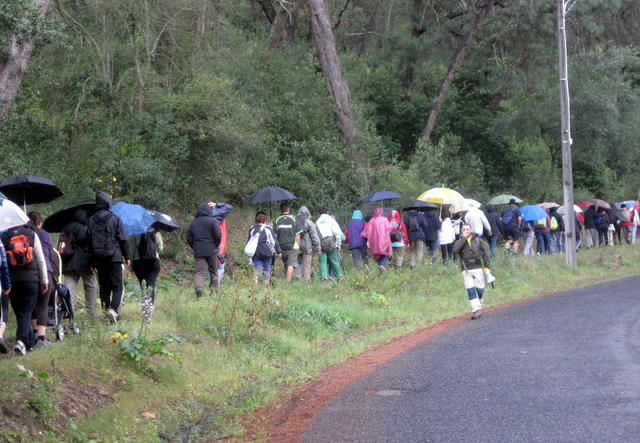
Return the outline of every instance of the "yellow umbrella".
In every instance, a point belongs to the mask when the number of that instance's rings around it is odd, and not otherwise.
[[[437,203],[441,205],[446,204],[461,204],[465,203],[465,198],[461,194],[456,191],[449,188],[441,187],[433,188],[428,190],[417,197],[417,200],[427,201],[428,202]]]

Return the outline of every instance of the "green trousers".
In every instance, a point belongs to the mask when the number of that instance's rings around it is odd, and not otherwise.
[[[338,249],[334,249],[330,252],[326,252],[322,251],[319,258],[321,279],[326,281],[329,277],[329,268],[334,272],[335,278],[339,278],[342,276],[342,272],[340,268],[340,258]]]

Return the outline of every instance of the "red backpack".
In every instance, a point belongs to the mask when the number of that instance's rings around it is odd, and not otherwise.
[[[33,248],[30,244],[29,239],[25,234],[18,234],[9,238],[8,247],[6,251],[10,266],[25,266],[29,264],[33,261]]]

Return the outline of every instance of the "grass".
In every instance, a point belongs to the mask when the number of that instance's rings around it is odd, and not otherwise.
[[[141,366],[126,360],[110,338],[115,330],[101,321],[91,322],[79,315],[83,333],[21,358],[11,356],[0,359],[0,405],[6,423],[0,427],[0,441],[17,441],[32,438],[48,441],[118,441],[203,440],[224,438],[243,439],[241,416],[273,402],[281,394],[318,375],[325,367],[345,360],[372,346],[446,318],[468,312],[468,304],[457,264],[437,264],[414,269],[391,270],[382,276],[375,269],[357,273],[350,268],[346,257],[347,276],[338,283],[287,283],[279,276],[270,290],[253,286],[249,271],[241,267],[227,279],[221,292],[196,300],[190,287],[165,281],[160,286],[155,315],[145,334],[153,340],[167,332],[181,337],[184,343],[165,345],[180,361],[152,355]],[[634,274],[640,261],[639,249],[630,245],[579,253],[579,268],[573,272],[564,267],[564,256],[499,258],[492,268],[497,278],[496,289],[488,289],[486,302],[488,306]],[[135,292],[130,290],[119,329],[132,333],[139,330],[142,318]]]

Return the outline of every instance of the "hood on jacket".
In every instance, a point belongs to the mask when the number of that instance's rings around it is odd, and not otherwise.
[[[494,205],[490,204],[486,206],[486,210],[488,213],[492,213],[495,212],[495,209]]]
[[[311,216],[309,209],[305,206],[301,206],[298,211],[297,215],[300,217],[310,218]]]
[[[97,191],[95,196],[96,206],[97,209],[105,209],[109,210],[111,208],[112,204],[112,199],[110,195],[105,192],[101,191]]]
[[[196,213],[196,217],[200,217],[207,216],[212,217],[212,213],[211,209],[208,204],[208,203],[205,202],[198,205]]]
[[[363,220],[363,215],[361,211],[359,210],[354,210],[352,216],[352,220]]]
[[[396,210],[392,210],[388,218],[390,222],[396,222],[398,226],[401,224],[401,220],[399,212]]]
[[[379,217],[383,216],[383,208],[379,207],[380,208],[375,208],[372,218]]]
[[[78,209],[74,212],[73,216],[73,220],[81,224],[87,224],[87,211],[84,209]]]

